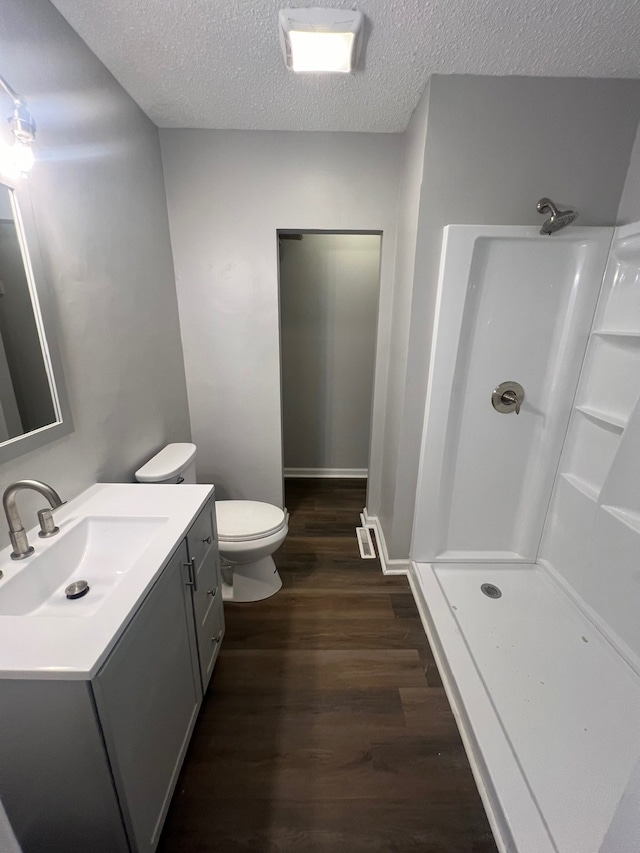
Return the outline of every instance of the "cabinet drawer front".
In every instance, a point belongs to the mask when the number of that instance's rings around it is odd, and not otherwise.
[[[193,604],[200,663],[203,691],[205,691],[208,684],[222,638],[224,626],[223,606],[218,553],[216,549],[211,549],[200,569],[199,576],[202,579],[193,595]]]
[[[204,560],[199,563],[195,563],[194,573],[197,581],[193,596],[194,613],[197,630],[206,619],[210,609],[221,601],[221,578],[217,548],[212,547],[208,552]]]
[[[217,550],[216,538],[215,515],[215,502],[210,500],[200,514],[187,534],[187,543],[189,554],[189,558],[195,561],[196,569],[203,564],[212,548]]]
[[[207,689],[224,632],[224,621],[221,584],[220,562],[216,534],[215,503],[212,499],[201,512],[187,535],[187,543],[191,565],[191,570],[195,584],[192,588],[193,609],[198,648],[200,670],[203,692]]]
[[[221,645],[224,634],[224,620],[221,595],[220,593],[207,613],[204,621],[198,627],[198,638],[200,657],[200,663],[203,691],[207,689]]]

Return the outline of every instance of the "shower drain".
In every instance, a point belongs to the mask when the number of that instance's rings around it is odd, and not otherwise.
[[[493,599],[501,598],[502,594],[501,590],[496,586],[492,584],[488,583],[481,584],[481,589],[482,593]]]

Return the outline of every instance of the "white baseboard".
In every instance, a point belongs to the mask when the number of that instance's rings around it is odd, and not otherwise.
[[[284,468],[284,478],[343,478],[347,479],[356,478],[367,478],[368,474],[368,469],[344,468]]]
[[[373,529],[376,539],[378,555],[381,563],[383,575],[408,575],[410,564],[409,558],[403,559],[391,559],[388,554],[385,538],[378,517],[370,514],[365,506],[362,515],[363,526]]]

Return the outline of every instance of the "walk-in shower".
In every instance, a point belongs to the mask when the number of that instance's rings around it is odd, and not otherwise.
[[[452,226],[445,229],[409,578],[501,852],[524,853],[610,853],[640,849],[640,570],[640,229],[640,223],[620,228],[573,228],[541,241],[537,228]],[[576,216],[549,203],[556,229]]]

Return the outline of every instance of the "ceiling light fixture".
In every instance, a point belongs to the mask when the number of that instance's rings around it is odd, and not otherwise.
[[[363,19],[362,13],[352,10],[316,8],[288,8],[279,10],[279,20],[280,40],[286,66],[295,72],[338,73],[348,73],[354,70],[357,63],[360,49]]]
[[[15,139],[13,146],[5,146],[6,150],[2,152],[2,170],[14,176],[27,173],[33,164],[33,156],[32,145],[35,139],[36,127],[34,119],[28,111],[26,105],[26,99],[14,91],[10,85],[0,76],[0,88],[4,90],[13,101],[13,108],[7,119]]]

